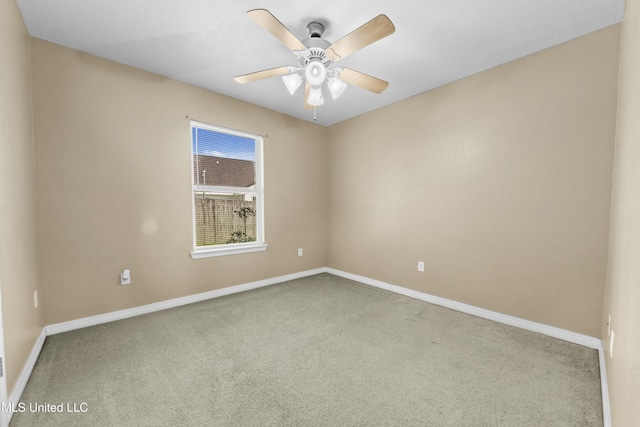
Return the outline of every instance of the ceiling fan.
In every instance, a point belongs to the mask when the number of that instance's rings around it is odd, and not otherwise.
[[[376,93],[381,93],[387,88],[388,82],[351,69],[335,66],[335,63],[355,52],[395,32],[395,27],[388,17],[381,14],[366,23],[333,44],[322,38],[324,27],[322,23],[314,21],[307,24],[308,39],[301,41],[294,35],[276,18],[266,8],[247,11],[248,16],[278,39],[296,55],[297,66],[286,66],[264,70],[235,77],[235,81],[243,84],[271,77],[282,76],[285,86],[292,95],[305,81],[305,109],[312,109],[323,104],[322,87],[325,83],[334,100],[344,92],[348,83]]]

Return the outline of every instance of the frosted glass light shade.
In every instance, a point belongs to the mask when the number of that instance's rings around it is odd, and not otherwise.
[[[327,74],[325,65],[318,61],[313,61],[308,63],[305,69],[305,75],[307,82],[314,86],[320,86],[325,79]]]
[[[328,79],[327,85],[331,94],[333,99],[336,99],[340,97],[345,90],[347,86],[348,85],[337,78],[333,77]]]
[[[283,81],[287,89],[291,95],[293,95],[302,82],[302,78],[299,74],[295,73],[291,74],[290,74],[282,76]]]
[[[321,89],[320,87],[312,87],[310,91],[307,103],[313,106],[318,106],[323,104],[324,102]]]

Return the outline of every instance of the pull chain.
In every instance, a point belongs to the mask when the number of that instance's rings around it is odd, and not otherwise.
[[[317,108],[315,105],[314,108],[314,122],[317,121],[316,110],[317,112]]]

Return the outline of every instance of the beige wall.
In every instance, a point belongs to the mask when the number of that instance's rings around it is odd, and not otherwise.
[[[33,294],[38,288],[38,254],[36,238],[36,205],[34,155],[33,145],[30,76],[30,38],[14,0],[0,0],[0,39],[2,43],[0,50],[0,278],[2,297],[2,312],[4,331],[8,393],[12,391],[16,380],[41,330],[41,307],[35,310]]]
[[[329,174],[330,220],[329,266],[408,288],[581,333],[599,337],[607,257],[607,247],[618,68],[619,26],[614,26],[330,127]],[[426,272],[417,272],[417,261],[425,261]]]
[[[325,266],[327,249],[326,128],[175,81],[43,41],[34,39],[32,43],[33,81],[38,196],[39,242],[42,253],[42,284],[45,291],[44,318],[46,325]],[[193,260],[189,255],[192,247],[191,170],[190,126],[186,116],[197,120],[265,136],[265,207],[267,252]],[[124,287],[119,285],[119,272],[125,268],[131,268],[132,285]],[[304,248],[304,257],[296,256],[299,247]]]
[[[0,102],[0,179],[19,185],[0,185],[0,267],[10,388],[41,329],[40,312],[32,308],[32,295],[37,286],[37,250],[39,246],[45,325],[328,265],[335,268],[512,315],[600,337],[606,266],[620,27],[611,27],[342,123],[327,129],[171,80],[35,39],[31,43],[36,164],[34,168],[29,97],[29,39],[13,1],[1,0],[0,34],[8,47],[0,52],[2,95]],[[268,136],[265,140],[267,251],[245,255],[191,260],[191,233],[189,121],[185,117]],[[639,223],[631,217],[640,202],[633,190],[638,129],[627,119],[619,124],[608,297],[604,313],[613,312],[617,356],[609,364],[615,421],[634,419],[632,396],[637,394],[637,341],[631,337],[639,320],[632,307],[637,304],[638,247],[626,238]],[[629,40],[624,55],[620,105],[621,118],[639,114],[637,101],[623,94],[638,93],[638,57]],[[125,288],[118,285],[118,272],[130,267],[134,284]],[[625,23],[626,40],[639,28],[635,23]],[[426,261],[425,273],[415,271],[418,260]],[[35,205],[34,175],[38,186],[37,209]],[[296,248],[305,248],[305,257],[297,257]],[[36,216],[40,231],[36,247]]]
[[[640,186],[640,0],[627,0],[622,34],[618,115],[616,134],[616,145],[609,254],[609,266],[602,333],[604,349],[608,349],[610,341],[607,325],[608,315],[612,315],[611,327],[615,335],[613,358],[606,356],[613,425],[617,427],[637,426],[640,421],[640,407],[638,403],[640,394]]]

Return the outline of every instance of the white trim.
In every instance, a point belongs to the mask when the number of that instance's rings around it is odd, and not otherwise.
[[[320,268],[262,280],[187,296],[136,307],[74,320],[50,325],[44,327],[47,336],[123,319],[176,307],[232,294],[275,284],[321,273],[326,270]]]
[[[206,129],[214,132],[231,135],[254,140],[255,146],[255,185],[251,188],[200,185],[193,182],[194,173],[193,150],[191,150],[191,176],[192,184],[191,188],[192,210],[192,248],[191,257],[195,259],[267,250],[268,246],[265,242],[265,205],[264,198],[265,194],[264,171],[264,139],[262,135],[253,134],[190,119],[190,133],[189,140],[193,145],[193,129]],[[197,247],[196,224],[196,212],[194,200],[194,191],[211,191],[232,192],[256,195],[256,243],[250,248],[236,249],[232,244],[220,245],[225,249],[219,248],[214,249],[208,248]],[[196,132],[196,152],[197,150],[197,130]]]
[[[532,321],[473,306],[444,298],[431,295],[362,276],[357,275],[330,268],[326,268],[326,272],[342,277],[380,288],[427,302],[472,315],[527,330],[539,333],[594,349],[599,349],[601,345],[601,340],[593,337]]]
[[[258,134],[251,133],[217,125],[211,124],[206,122],[190,119],[191,126],[192,128],[194,124],[197,127],[203,128],[214,131],[214,132],[230,134],[236,136],[248,139],[252,139],[263,138],[263,136]]]
[[[44,327],[36,340],[27,360],[24,365],[22,370],[14,386],[8,401],[9,405],[13,408],[16,408],[18,404],[36,363],[46,338],[46,332]],[[14,412],[9,412],[8,417],[8,422],[10,422]]]
[[[264,138],[261,136],[256,136],[256,154],[255,170],[256,176],[256,185],[255,185],[257,193],[256,208],[257,212],[256,221],[256,240],[266,246],[266,226],[265,217],[266,213],[265,206],[265,188],[264,165]]]
[[[257,193],[255,186],[251,187],[234,187],[218,185],[200,185],[194,184],[192,188],[193,193],[198,192],[215,193],[225,195],[235,195],[239,194],[246,195],[248,194],[253,195]]]
[[[24,366],[8,402],[17,405],[26,385],[47,336],[132,317],[223,296],[323,273],[328,273],[448,308],[472,315],[556,338],[597,350],[599,358],[604,427],[611,427],[610,403],[604,350],[600,339],[508,315],[416,291],[384,282],[326,267],[323,267],[234,286],[132,308],[45,326],[35,343],[30,355]],[[8,414],[10,422],[12,414]]]
[[[409,289],[373,279],[345,272],[331,268],[325,268],[326,272],[338,276],[407,296],[434,304],[468,314],[538,333],[597,350],[599,357],[599,361],[603,415],[604,427],[611,427],[611,418],[605,355],[601,339],[555,327],[489,310]]]
[[[3,321],[1,289],[2,287],[0,282],[0,369],[2,372],[0,379],[0,403],[3,407],[0,407],[0,427],[7,427],[10,421],[11,415],[4,410],[8,402],[7,389],[6,359],[5,355]]]
[[[600,370],[601,388],[602,397],[603,415],[604,427],[612,427],[611,420],[610,403],[608,385],[608,378],[607,374],[606,365],[605,351],[601,341],[601,343],[598,349]]]
[[[253,252],[264,251],[268,248],[268,244],[254,244],[250,245],[242,245],[238,246],[228,245],[221,245],[218,247],[210,247],[212,248],[194,250],[191,254],[192,259],[197,259],[220,256],[230,255]]]

